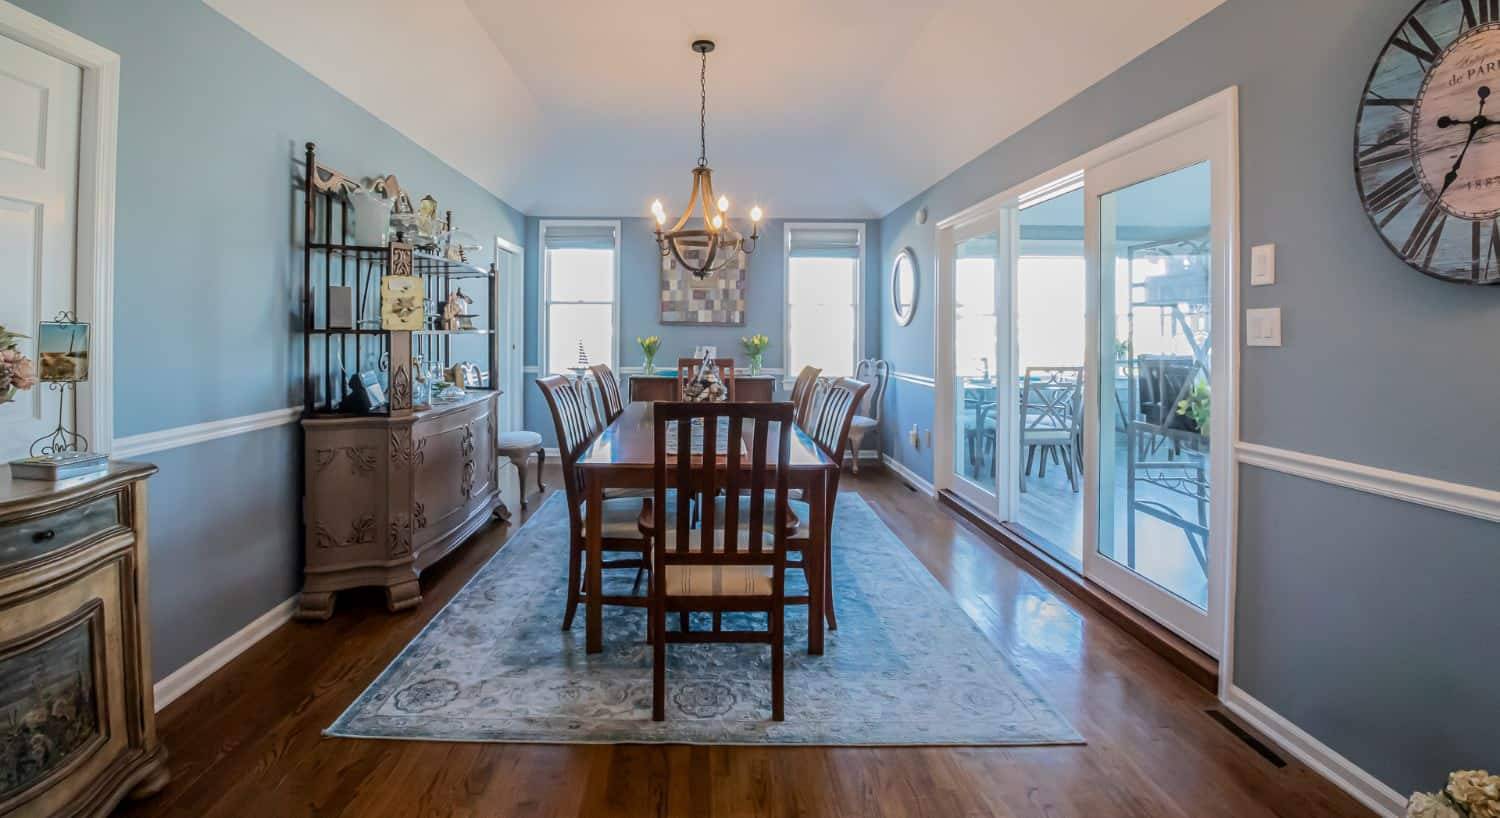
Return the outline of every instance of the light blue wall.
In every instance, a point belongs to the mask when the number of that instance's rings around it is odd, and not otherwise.
[[[620,352],[623,367],[639,367],[644,360],[634,339],[653,334],[663,338],[656,362],[671,367],[680,355],[691,355],[696,345],[716,345],[722,354],[746,360],[739,339],[750,334],[763,333],[773,339],[764,359],[766,368],[784,368],[784,223],[814,220],[767,220],[756,251],[750,256],[747,291],[747,312],[745,326],[703,326],[663,325],[659,319],[659,254],[654,236],[654,221],[644,217],[621,218]],[[526,273],[526,362],[530,367],[539,364],[538,319],[541,298],[540,275],[543,253],[540,238],[540,221],[562,217],[527,217]],[[866,221],[865,289],[866,353],[873,356],[880,346],[880,222]],[[525,380],[525,427],[543,434],[548,446],[555,446],[555,431],[544,400],[534,383],[536,375],[529,372]]]
[[[300,225],[292,187],[293,162],[307,140],[318,142],[322,161],[353,176],[393,172],[418,195],[430,192],[475,235],[523,239],[524,216],[196,0],[17,0],[20,6],[122,55],[117,192],[115,343],[115,434],[126,436],[287,407],[300,402],[299,259],[294,232]],[[156,676],[162,677],[282,601],[299,587],[300,549],[296,501],[300,482],[300,436],[290,427],[161,453],[151,496],[152,621]]]
[[[882,257],[887,265],[902,246],[913,246],[921,262],[922,303],[910,327],[882,324],[881,348],[896,370],[932,375],[934,224],[945,217],[1233,84],[1240,88],[1241,261],[1252,244],[1277,243],[1278,284],[1240,290],[1243,307],[1281,306],[1285,347],[1242,349],[1241,434],[1242,440],[1495,489],[1500,487],[1500,288],[1475,289],[1431,280],[1412,271],[1387,250],[1363,214],[1353,183],[1351,144],[1357,105],[1370,66],[1413,0],[1231,0],[895,210],[882,221]],[[1500,677],[1500,652],[1472,647],[1490,641],[1500,614],[1495,568],[1500,562],[1500,525],[1245,469],[1241,494],[1235,683],[1401,792],[1440,782],[1448,769],[1491,763],[1500,740],[1500,715],[1490,680]],[[896,382],[887,427],[932,426],[932,389]],[[932,475],[930,451],[913,452],[903,437],[886,436],[892,454],[926,478]],[[931,218],[919,227],[912,216],[925,205]]]

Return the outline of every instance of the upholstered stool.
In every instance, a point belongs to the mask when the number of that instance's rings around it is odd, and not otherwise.
[[[537,488],[539,492],[545,491],[545,486],[542,482],[542,470],[545,460],[545,452],[540,434],[528,431],[519,431],[499,434],[497,441],[497,450],[499,455],[509,458],[517,466],[519,479],[521,502],[523,508],[527,507],[527,474],[529,457],[534,453],[537,457]]]

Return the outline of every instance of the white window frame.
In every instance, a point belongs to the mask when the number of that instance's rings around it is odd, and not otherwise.
[[[850,229],[858,232],[858,250],[856,256],[856,271],[854,279],[853,306],[855,313],[855,337],[852,341],[853,346],[852,367],[847,376],[853,377],[859,361],[864,357],[866,328],[864,299],[866,266],[866,225],[862,222],[789,222],[783,224],[783,299],[782,342],[784,369],[784,386],[789,387],[794,384],[801,366],[791,359],[791,293],[790,273],[792,233],[797,230],[838,229]]]
[[[612,227],[614,232],[612,321],[613,325],[611,361],[616,369],[620,367],[621,305],[621,220],[544,219],[539,222],[539,238],[541,258],[541,278],[539,290],[537,372],[539,376],[544,377],[554,374],[567,374],[550,372],[549,325],[551,300],[551,258],[547,242],[547,231],[554,226],[577,226]],[[555,302],[560,303],[595,304],[603,302]]]

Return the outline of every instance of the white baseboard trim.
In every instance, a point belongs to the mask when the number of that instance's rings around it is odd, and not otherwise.
[[[1333,783],[1380,816],[1396,818],[1405,814],[1406,799],[1397,792],[1238,687],[1231,685],[1223,702],[1231,712],[1291,754],[1315,772]]]
[[[292,619],[298,597],[294,595],[260,616],[235,633],[159,681],[154,686],[155,711],[160,711],[269,634]]]
[[[1500,491],[1437,479],[1256,444],[1240,442],[1235,447],[1237,462],[1283,473],[1493,522],[1500,522]]]
[[[930,497],[936,497],[936,491],[932,483],[922,478],[889,455],[882,455],[882,460],[885,466],[902,478],[919,491]]]
[[[255,414],[190,425],[114,439],[110,454],[116,458],[130,458],[279,426],[294,422],[301,416],[302,406],[271,410]]]
[[[546,458],[555,458],[560,463],[560,449],[556,447],[543,448]]]

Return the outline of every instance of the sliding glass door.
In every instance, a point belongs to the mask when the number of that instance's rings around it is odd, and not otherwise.
[[[1223,619],[1222,581],[1228,532],[1217,502],[1228,488],[1228,452],[1216,449],[1215,440],[1228,441],[1233,431],[1215,398],[1229,394],[1233,337],[1222,338],[1230,323],[1224,309],[1227,217],[1216,193],[1227,170],[1216,165],[1213,149],[1218,132],[1212,123],[1198,126],[1091,170],[1086,181],[1097,241],[1096,260],[1098,367],[1103,386],[1091,399],[1097,501],[1092,546],[1084,553],[1084,573],[1215,656],[1221,648]]]
[[[940,447],[935,462],[939,487],[1007,526],[1013,533],[1217,657],[1223,648],[1232,522],[1235,334],[1232,241],[1234,219],[1233,92],[1227,92],[1081,158],[1076,164],[986,201],[939,224],[937,402]]]

